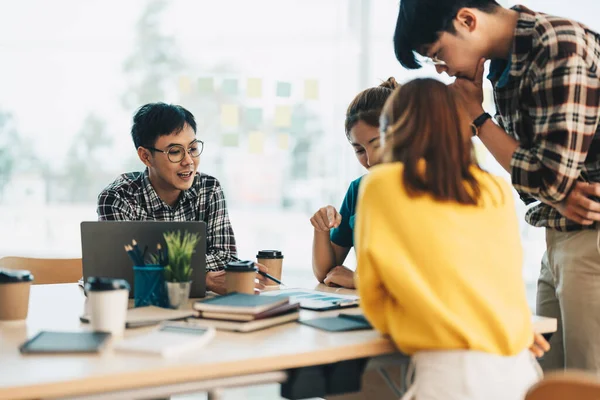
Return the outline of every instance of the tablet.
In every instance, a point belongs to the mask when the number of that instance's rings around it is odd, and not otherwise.
[[[22,354],[43,354],[66,353],[99,353],[106,344],[112,334],[105,332],[64,332],[42,331],[21,345],[19,349]]]

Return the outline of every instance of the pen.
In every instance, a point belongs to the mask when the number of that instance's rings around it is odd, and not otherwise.
[[[258,273],[271,280],[281,285],[282,283],[282,282],[269,274],[260,270],[259,269]]]

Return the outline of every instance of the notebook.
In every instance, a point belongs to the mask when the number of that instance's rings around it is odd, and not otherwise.
[[[215,333],[214,328],[208,327],[202,327],[190,325],[184,322],[166,322],[161,324],[158,328],[150,332],[139,335],[126,338],[114,344],[114,350],[131,353],[155,355],[165,357],[173,357],[191,351],[196,350],[204,346],[214,337]]]
[[[213,312],[209,311],[199,312],[199,318],[224,320],[235,321],[249,321],[263,319],[279,315],[290,311],[299,309],[299,303],[287,303],[265,311],[257,314],[239,314],[227,313]]]
[[[214,327],[215,329],[239,332],[250,332],[298,320],[300,313],[296,310],[277,316],[269,318],[250,321],[229,321],[213,319],[207,319],[201,318],[197,319],[193,318],[188,319],[187,322],[196,326],[205,327]]]
[[[298,321],[302,324],[310,326],[319,329],[333,332],[337,332],[359,330],[372,329],[370,324],[363,315],[340,314],[338,317],[329,317],[304,320]]]
[[[143,307],[139,307],[127,310],[126,327],[131,328],[158,324],[163,321],[184,319],[198,314],[197,311],[191,309],[183,310],[171,309],[152,306],[147,306]]]
[[[224,313],[249,314],[258,314],[267,310],[290,302],[288,297],[271,297],[238,293],[233,293],[201,301],[194,302],[194,309],[204,312],[208,311]]]
[[[110,333],[102,332],[64,332],[42,331],[21,345],[19,349],[22,354],[41,354],[64,353],[98,353],[103,349],[111,335]]]
[[[312,290],[302,289],[287,289],[283,290],[262,293],[261,296],[272,297],[289,297],[290,302],[300,302],[300,307],[304,309],[319,311],[324,311],[352,307],[357,307],[359,304],[359,297],[354,295],[349,295]]]
[[[126,322],[126,328],[133,328],[159,324],[164,321],[184,319],[193,316],[197,316],[198,312],[192,309],[182,310],[171,309],[153,306],[145,306],[130,309],[127,311]],[[90,323],[89,315],[85,314],[80,317],[80,321],[84,323]]]

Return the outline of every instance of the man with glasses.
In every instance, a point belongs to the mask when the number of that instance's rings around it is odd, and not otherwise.
[[[600,249],[600,234],[597,223],[600,219],[600,131],[598,121],[600,114],[600,35],[577,22],[532,11],[522,6],[505,9],[494,0],[401,0],[394,40],[396,57],[403,66],[412,69],[421,67],[417,55],[428,57],[438,71],[457,78],[452,86],[463,99],[473,122],[474,131],[502,166],[510,173],[513,185],[526,204],[537,203],[527,211],[526,220],[533,226],[546,228],[547,249],[543,259],[538,286],[537,314],[558,318],[560,327],[551,340],[552,350],[541,360],[544,368],[577,368],[600,372]],[[493,87],[497,115],[495,124],[482,107],[484,61],[491,59],[489,78]]]
[[[207,223],[206,283],[208,289],[220,293],[224,293],[224,265],[236,258],[236,243],[230,222],[222,189],[217,179],[197,171],[204,145],[202,141],[196,138],[196,123],[193,115],[183,107],[161,103],[151,103],[141,107],[134,116],[131,134],[140,160],[146,167],[144,172],[125,173],[101,192],[98,199],[97,213],[100,220],[149,220],[172,221],[203,221]]]

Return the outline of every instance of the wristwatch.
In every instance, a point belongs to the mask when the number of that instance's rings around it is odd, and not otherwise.
[[[492,118],[490,114],[486,112],[485,112],[479,116],[473,121],[471,125],[471,129],[473,134],[473,136],[478,136],[479,132],[479,128],[489,119]]]

